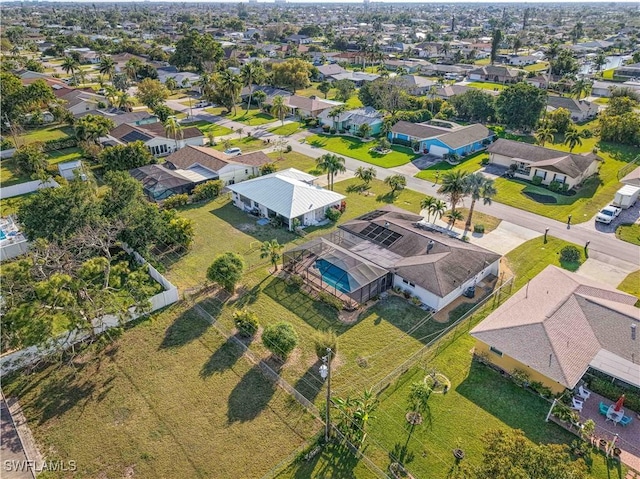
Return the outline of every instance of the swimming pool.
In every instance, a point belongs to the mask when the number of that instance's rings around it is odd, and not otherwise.
[[[334,287],[339,291],[345,293],[349,293],[351,292],[347,273],[340,268],[323,259],[317,259],[315,265],[320,273],[324,282]]]
[[[6,239],[6,235],[4,231],[1,228],[0,230],[0,241]]]

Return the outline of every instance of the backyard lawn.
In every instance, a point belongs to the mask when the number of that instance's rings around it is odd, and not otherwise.
[[[196,122],[188,123],[183,124],[186,126],[194,126],[198,128],[201,132],[205,133],[205,136],[208,132],[212,132],[216,137],[228,135],[234,132],[232,129],[227,127],[206,121],[201,121]]]
[[[218,150],[223,151],[228,148],[239,147],[242,151],[242,153],[247,153],[259,150],[265,149],[267,147],[263,142],[263,140],[252,137],[246,137],[240,138],[232,139],[228,141],[228,146],[225,141],[218,141],[214,148]]]
[[[278,170],[283,170],[289,168],[295,168],[301,171],[315,175],[323,174],[317,168],[315,159],[300,153],[293,151],[289,152],[284,152],[281,154],[278,152],[271,152],[266,155],[272,158],[278,167]],[[281,155],[283,159],[279,159]]]
[[[279,126],[269,129],[268,131],[274,134],[284,136],[288,136],[298,131],[303,127],[302,123],[294,121],[281,126]]]
[[[80,356],[73,365],[44,368],[36,373],[2,381],[5,395],[18,397],[37,441],[49,460],[76,460],[79,468],[78,477],[122,478],[194,477],[261,477],[302,445],[320,429],[320,425],[281,389],[265,378],[260,369],[242,357],[238,347],[227,341],[204,320],[181,304],[172,307],[131,329],[95,358]],[[69,477],[67,473],[47,473],[50,478]]]
[[[5,159],[0,162],[0,184],[5,187],[29,181],[31,181],[31,178],[20,174],[17,169],[14,160],[10,158],[9,159]],[[82,151],[76,147],[52,151],[47,154],[49,162],[49,169],[52,174],[57,175],[58,171],[55,165],[61,162],[70,161],[82,158]]]
[[[467,86],[479,89],[498,91],[504,90],[506,87],[502,83],[490,82],[474,81],[476,82],[471,82],[467,84]]]
[[[81,149],[76,147],[52,151],[47,154],[49,161],[49,165],[56,165],[59,163],[81,159],[83,158],[83,153]]]
[[[570,213],[573,217],[572,223],[580,223],[590,220],[600,208],[609,203],[619,188],[618,172],[640,154],[640,149],[625,145],[601,142],[596,138],[583,139],[583,144],[574,148],[574,153],[591,152],[596,146],[599,150],[598,155],[605,160],[600,164],[599,175],[586,180],[576,194],[570,196],[566,195],[556,194],[546,188],[534,186],[529,182],[499,178],[495,181],[498,192],[494,199],[495,201],[561,221],[565,221]],[[556,143],[546,147],[568,152],[570,148],[563,144]],[[577,125],[580,130],[595,125],[591,124]]]
[[[223,112],[228,111],[223,107],[212,107],[204,109],[205,111],[214,115],[221,116],[226,119],[243,123],[249,126],[255,126],[273,122],[278,120],[276,118],[256,108],[251,108],[247,113],[247,110],[241,107],[237,107],[235,116],[233,112],[225,116]]]
[[[498,227],[502,220],[493,216],[475,210],[473,214],[471,226],[471,233],[473,233],[474,226],[479,225],[484,226],[484,232],[488,233],[494,230]],[[454,226],[461,229],[464,229],[469,212],[469,208],[457,208],[463,215],[464,219],[455,223]],[[448,221],[447,215],[451,210],[447,210],[443,215],[442,220]]]
[[[548,62],[538,62],[536,63],[531,65],[527,65],[521,68],[524,70],[527,71],[532,71],[536,72],[544,70],[546,70],[549,66]]]
[[[482,168],[481,162],[489,157],[488,153],[482,151],[471,155],[462,159],[459,164],[453,165],[446,161],[441,161],[420,172],[415,175],[418,178],[430,181],[435,182],[437,177],[440,180],[445,173],[454,172],[458,170],[472,173]]]
[[[64,138],[75,135],[73,127],[67,126],[63,126],[59,125],[45,126],[32,130],[28,130],[22,135],[18,137],[19,146],[20,145],[28,144],[36,142],[45,142],[49,140]]]
[[[622,240],[630,243],[635,244],[640,246],[640,224],[636,223],[634,224],[627,224],[621,225],[617,228],[616,233],[616,237]]]
[[[334,136],[322,134],[309,136],[306,141],[310,146],[321,148],[378,166],[389,168],[405,164],[421,156],[415,153],[409,148],[396,145],[392,145],[392,151],[384,155],[371,151],[369,151],[377,145],[374,141],[368,142],[364,142],[357,138],[346,136]]]

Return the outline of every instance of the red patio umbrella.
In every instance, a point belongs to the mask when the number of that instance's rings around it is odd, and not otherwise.
[[[623,393],[622,396],[616,401],[614,409],[617,412],[619,412],[622,408],[624,402],[625,396]]]

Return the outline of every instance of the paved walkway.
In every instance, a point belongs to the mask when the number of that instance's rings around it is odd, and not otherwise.
[[[542,236],[541,233],[503,220],[494,231],[478,236],[473,233],[470,237],[470,242],[500,254],[504,255],[526,242],[534,238]]]
[[[4,396],[0,397],[0,460],[2,465],[0,467],[0,476],[3,479],[33,479],[33,475],[30,471],[26,469],[27,458],[16,429],[10,415],[8,406],[5,401]],[[15,470],[21,469],[21,465],[26,470]]]

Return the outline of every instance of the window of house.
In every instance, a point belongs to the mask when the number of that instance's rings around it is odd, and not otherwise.
[[[546,179],[547,173],[546,171],[540,170],[536,170],[536,176],[540,177],[544,179]]]
[[[407,280],[403,278],[402,281],[405,284],[409,285],[411,287],[415,287],[415,284],[414,283]]]
[[[490,349],[490,351],[497,355],[501,357],[503,356],[503,353],[495,347],[491,346]]]

